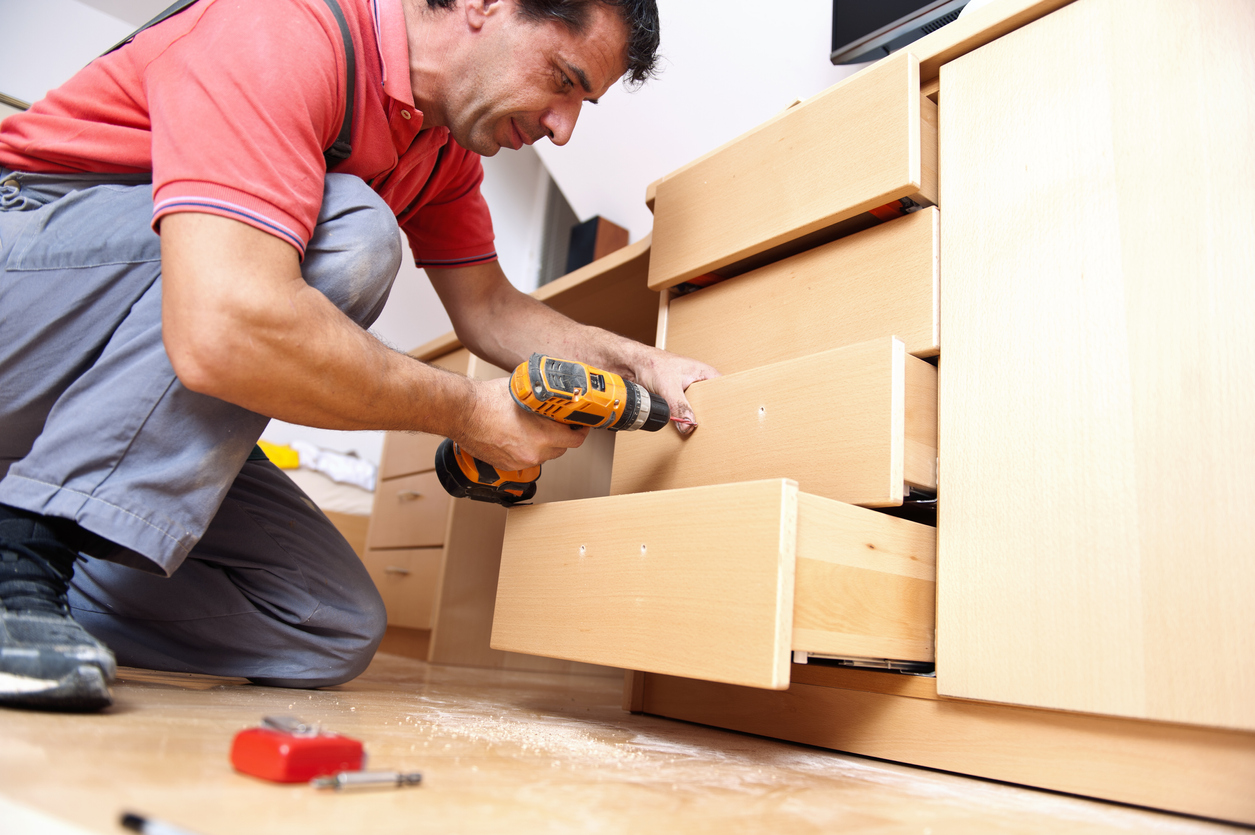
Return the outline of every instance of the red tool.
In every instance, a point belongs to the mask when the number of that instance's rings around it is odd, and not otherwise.
[[[274,782],[286,783],[307,782],[317,777],[361,770],[364,757],[363,746],[360,741],[334,733],[324,732],[316,725],[307,725],[294,717],[264,717],[261,726],[238,732],[233,740],[230,757],[233,767],[240,772]]]

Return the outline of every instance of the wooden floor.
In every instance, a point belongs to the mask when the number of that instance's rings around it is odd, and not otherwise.
[[[437,667],[381,653],[364,676],[343,687],[313,692],[259,688],[239,681],[124,670],[115,691],[116,705],[100,716],[0,710],[0,833],[117,833],[120,812],[136,811],[205,835],[352,833],[734,833],[738,832],[839,833],[1216,833],[1241,831],[1227,826],[927,771],[621,711],[620,679]],[[233,734],[274,713],[289,713],[365,741],[371,767],[422,771],[425,783],[419,788],[343,794],[266,783],[232,772],[227,755]]]

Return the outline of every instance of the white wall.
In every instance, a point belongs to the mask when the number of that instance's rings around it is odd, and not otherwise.
[[[0,0],[0,91],[30,103],[42,97],[100,54],[128,35],[137,27],[75,0]]]

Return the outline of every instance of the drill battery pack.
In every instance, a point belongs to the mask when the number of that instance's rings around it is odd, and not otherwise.
[[[234,737],[230,754],[231,764],[237,771],[272,782],[287,783],[307,782],[315,778],[347,771],[360,771],[363,765],[364,753],[361,741],[333,733],[326,732],[291,717],[265,717],[261,726],[240,731]]]

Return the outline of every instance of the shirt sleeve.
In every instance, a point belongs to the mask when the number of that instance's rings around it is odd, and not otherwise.
[[[432,175],[432,198],[421,203],[417,209],[403,216],[400,221],[410,243],[418,267],[448,268],[471,266],[496,260],[492,222],[488,206],[480,191],[483,174],[481,158],[450,140],[443,150],[441,159]]]
[[[323,149],[338,133],[344,107],[345,68],[342,35],[326,4],[300,0],[268,0],[258,3],[211,2],[187,22],[187,31],[151,60],[143,75],[152,125],[154,229],[165,215],[181,211],[198,211],[237,219],[290,242],[302,256],[314,229],[321,204],[325,173]]]

